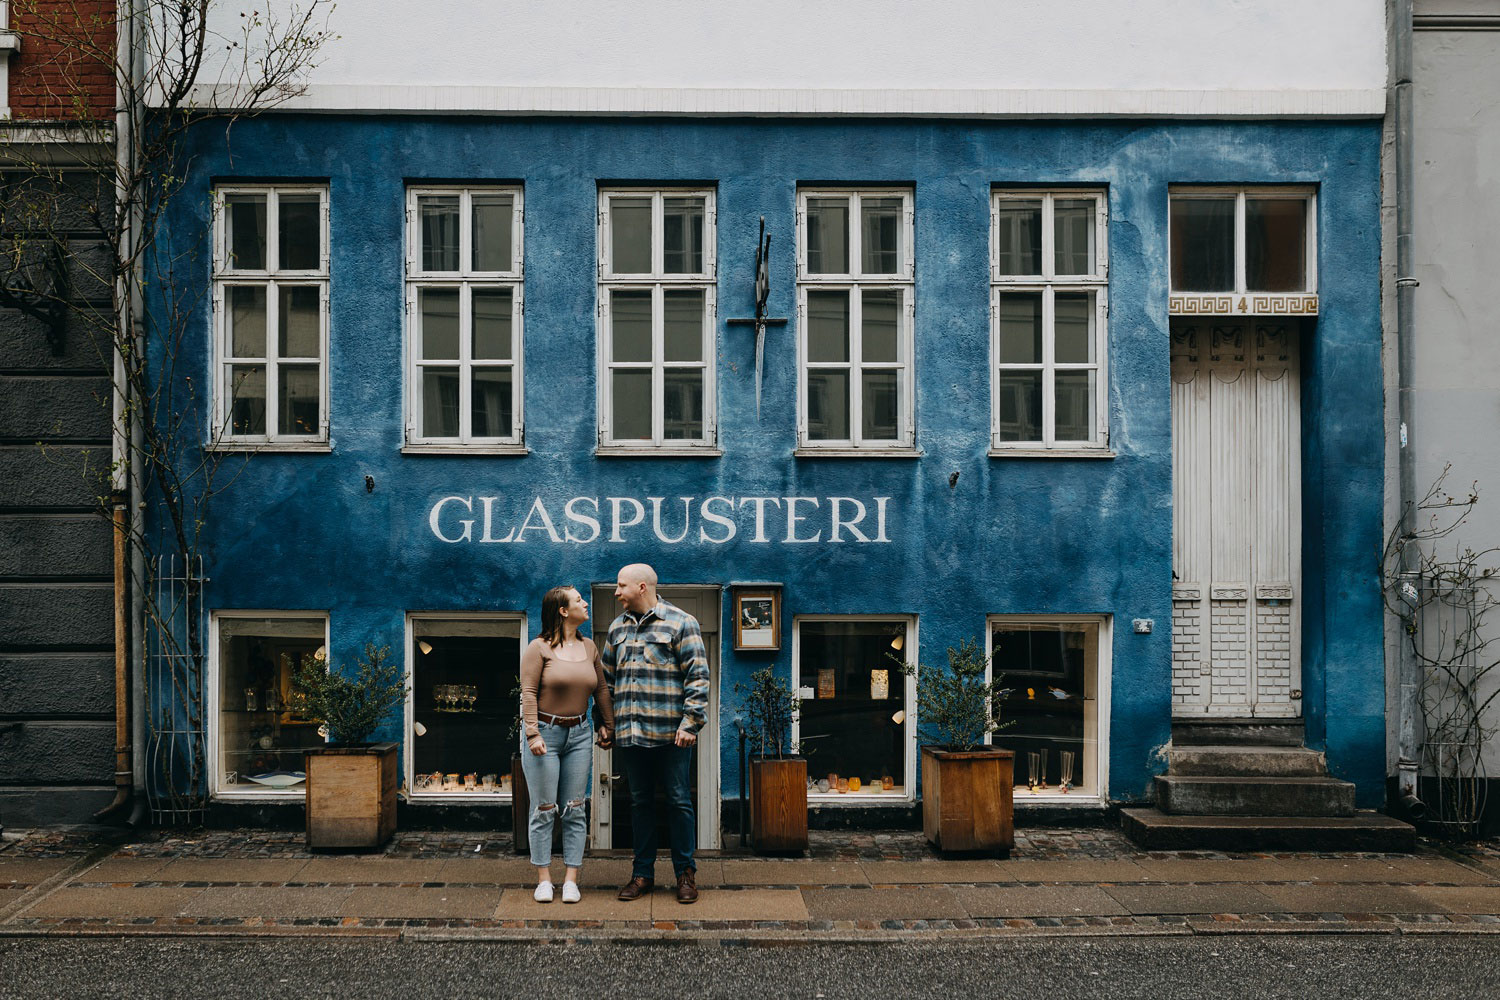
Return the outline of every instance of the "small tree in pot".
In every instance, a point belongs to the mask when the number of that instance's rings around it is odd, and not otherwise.
[[[923,832],[934,845],[944,851],[992,851],[1007,857],[1013,845],[1013,752],[985,745],[985,737],[1012,724],[1000,722],[999,677],[989,677],[989,660],[972,637],[949,649],[947,671],[899,663],[904,673],[917,679],[918,732],[921,740]]]
[[[368,644],[356,672],[349,674],[333,669],[325,656],[304,655],[294,678],[293,700],[298,714],[320,720],[329,745],[305,751],[307,834],[308,846],[318,848],[378,847],[394,833],[396,817],[397,768],[399,744],[366,742],[393,709],[402,704],[407,694],[407,674],[389,660],[389,649]]]
[[[746,735],[752,749],[750,764],[750,816],[751,834],[756,850],[764,853],[800,853],[808,848],[807,815],[807,766],[791,739],[791,728],[800,707],[793,693],[769,666],[753,673],[748,684],[736,683],[734,692],[741,697],[746,720]]]

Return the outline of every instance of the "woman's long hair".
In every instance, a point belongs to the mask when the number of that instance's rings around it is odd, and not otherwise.
[[[572,594],[577,592],[573,586],[555,586],[545,593],[542,603],[540,638],[555,648],[562,642],[564,637],[562,612],[570,602]]]

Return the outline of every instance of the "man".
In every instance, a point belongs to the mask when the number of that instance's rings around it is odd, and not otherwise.
[[[630,787],[634,856],[631,880],[619,891],[618,899],[629,902],[649,894],[653,890],[656,853],[655,791],[659,785],[664,790],[678,903],[691,904],[699,898],[695,880],[696,821],[690,784],[692,751],[706,720],[710,676],[699,624],[694,617],[656,596],[657,575],[648,564],[630,564],[620,569],[614,594],[624,609],[611,625],[601,655],[615,713],[614,747]]]

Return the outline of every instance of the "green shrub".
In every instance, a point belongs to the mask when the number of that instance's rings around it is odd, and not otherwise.
[[[742,696],[746,720],[747,737],[754,753],[761,757],[778,759],[799,754],[799,748],[791,743],[790,730],[800,708],[799,703],[786,683],[776,676],[771,666],[752,673],[748,685],[737,682],[734,687],[736,694]]]
[[[917,686],[918,732],[921,742],[949,750],[966,751],[983,745],[985,736],[1012,725],[1014,721],[1000,722],[999,675],[986,680],[989,658],[982,653],[975,638],[971,637],[947,650],[948,671],[907,664],[897,657],[891,656],[905,675],[916,677]]]
[[[407,675],[396,664],[389,662],[389,648],[367,644],[357,672],[351,676],[333,668],[326,657],[312,654],[304,655],[295,674],[293,695],[296,711],[305,717],[320,720],[327,726],[333,743],[346,745],[364,743],[392,709],[402,704],[407,694]]]

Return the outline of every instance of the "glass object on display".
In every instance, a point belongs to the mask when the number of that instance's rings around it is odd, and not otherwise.
[[[901,782],[907,771],[908,741],[902,713],[907,685],[889,656],[906,646],[906,623],[885,621],[803,621],[798,624],[798,670],[804,684],[816,684],[814,697],[801,702],[798,737],[811,774],[827,774],[816,784],[820,793],[837,792],[867,794],[906,791]],[[880,775],[866,780],[853,774]]]
[[[264,793],[278,791],[301,792],[303,751],[324,744],[317,731],[319,720],[299,717],[289,702],[293,675],[302,658],[325,645],[326,622],[320,617],[221,618],[219,621],[219,665],[218,758],[220,791]]]
[[[414,794],[507,794],[511,754],[517,750],[515,721],[520,708],[512,693],[517,690],[522,628],[517,619],[463,619],[417,618],[412,621],[411,677],[414,723],[409,751],[414,773],[412,787]]]
[[[1001,716],[1014,724],[995,737],[995,743],[1018,752],[1018,782],[1035,794],[1078,792],[1097,795],[1098,723],[1097,698],[1100,622],[1090,620],[1068,621],[1017,621],[992,619],[990,625],[992,675],[1000,677]]]

